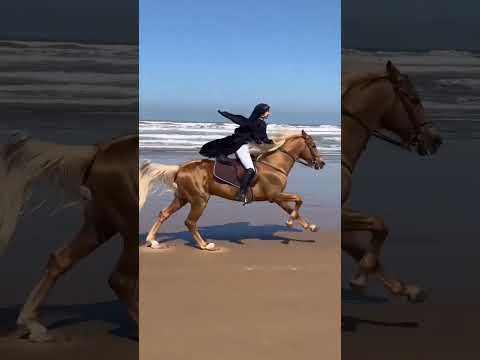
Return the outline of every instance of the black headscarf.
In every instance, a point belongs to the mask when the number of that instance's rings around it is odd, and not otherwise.
[[[251,121],[258,119],[259,117],[271,109],[269,105],[264,103],[261,103],[256,105],[249,118],[250,122]]]

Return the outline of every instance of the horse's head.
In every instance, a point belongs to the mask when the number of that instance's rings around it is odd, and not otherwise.
[[[323,168],[325,164],[320,155],[317,148],[314,139],[303,130],[302,131],[301,137],[305,146],[303,148],[299,154],[299,158],[306,161],[306,165],[311,167],[317,170]]]
[[[391,108],[385,113],[382,119],[382,127],[397,134],[402,140],[405,146],[410,149],[415,149],[421,155],[435,154],[442,142],[439,132],[428,119],[424,109],[423,105],[414,85],[407,75],[403,74],[388,60],[386,67],[386,76],[393,86],[394,98]]]

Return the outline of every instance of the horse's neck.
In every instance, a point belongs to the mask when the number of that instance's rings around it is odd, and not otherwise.
[[[350,115],[342,114],[342,142],[342,159],[348,163],[353,171],[362,153],[365,149],[368,143],[371,134],[360,122],[360,121],[371,130],[376,130],[381,128],[381,120],[384,115],[391,104],[392,98],[392,94],[386,81],[379,81],[379,82],[361,90],[361,87],[351,90],[342,102],[342,108],[354,115],[357,119],[352,118]]]
[[[365,149],[367,145],[370,138],[370,134],[360,125],[353,121],[356,121],[348,118],[345,115],[342,119],[341,145],[342,160],[346,161],[348,165],[351,169],[353,171],[362,153]]]
[[[279,149],[274,152],[269,156],[269,160],[273,163],[279,168],[283,170],[287,174],[289,174],[295,164],[294,160],[298,159],[301,149],[297,144],[298,140],[294,140],[288,141]],[[290,154],[289,157],[286,153]]]

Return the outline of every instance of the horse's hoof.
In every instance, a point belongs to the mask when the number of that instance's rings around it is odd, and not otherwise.
[[[365,295],[366,291],[366,286],[361,284],[357,284],[351,281],[350,284],[351,291],[356,295],[362,296]]]
[[[367,287],[367,283],[368,279],[366,276],[362,275],[357,277],[350,280],[350,287],[353,293],[357,295],[364,295]]]
[[[208,245],[205,245],[204,249],[207,250],[212,251],[210,250],[214,250],[216,246],[215,243],[211,242],[209,243],[206,244]]]
[[[292,228],[294,223],[292,219],[288,219],[286,222],[287,227]]]
[[[47,329],[43,325],[38,322],[29,321],[28,324],[18,323],[17,328],[16,335],[20,338],[27,338],[29,341],[39,343],[47,342],[51,342],[56,339],[48,333]]]
[[[163,244],[162,246],[158,241],[154,240],[151,240],[147,242],[148,245],[147,246],[153,249],[161,249],[163,248]]]
[[[51,335],[47,332],[33,332],[27,337],[30,342],[39,343],[52,342],[56,342],[60,340]]]
[[[428,297],[428,292],[424,289],[420,287],[416,286],[407,286],[406,292],[407,298],[410,303],[422,303],[426,301]]]
[[[310,224],[308,227],[308,229],[312,232],[316,232],[320,229],[319,228],[318,226],[314,224]]]

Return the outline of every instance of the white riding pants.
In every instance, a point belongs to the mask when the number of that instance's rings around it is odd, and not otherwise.
[[[245,169],[251,169],[255,170],[249,151],[248,145],[244,143],[236,152],[236,154],[241,162]]]

